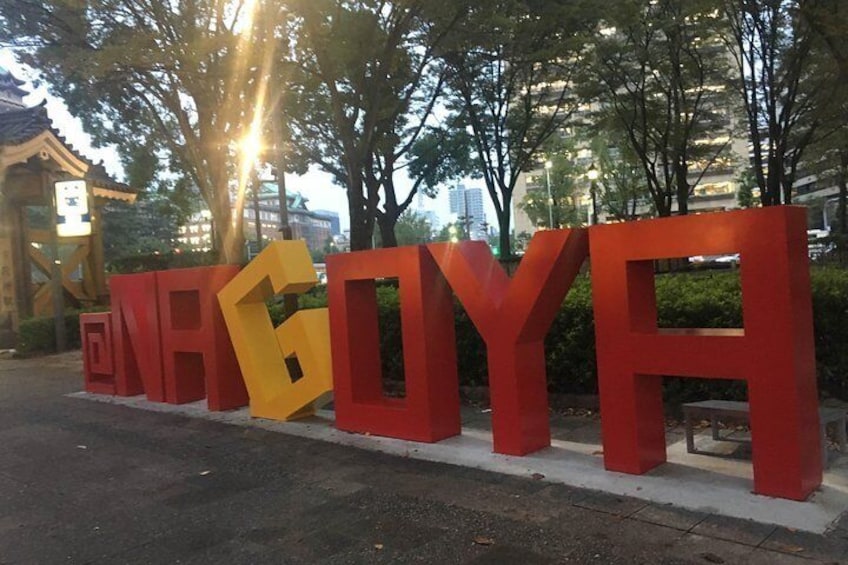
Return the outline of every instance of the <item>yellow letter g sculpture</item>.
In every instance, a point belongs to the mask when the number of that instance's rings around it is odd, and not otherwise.
[[[276,294],[303,294],[318,282],[305,241],[275,241],[268,246],[223,289],[217,294],[250,399],[251,416],[279,420],[290,420],[309,415],[331,399],[332,375],[328,309],[299,310],[278,327],[274,328],[265,302]],[[291,375],[290,367],[296,358],[303,376]]]

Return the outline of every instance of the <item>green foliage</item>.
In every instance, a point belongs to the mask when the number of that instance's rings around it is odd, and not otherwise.
[[[25,357],[55,352],[55,323],[52,317],[27,318],[20,322],[16,346],[17,354]],[[81,347],[79,320],[80,314],[85,312],[102,311],[106,308],[99,308],[90,310],[76,311],[69,311],[65,313],[64,320],[67,348],[72,349],[77,349]]]
[[[171,269],[196,267],[212,265],[216,264],[216,258],[213,252],[199,252],[175,253],[152,253],[121,257],[111,262],[109,266],[110,271],[116,274],[123,274],[166,270]]]
[[[578,178],[582,175],[582,170],[576,161],[576,154],[571,147],[556,143],[548,154],[549,160],[544,163],[544,170],[537,170],[533,176],[527,178],[528,185],[532,181],[533,187],[528,186],[528,192],[519,204],[534,225],[548,229],[582,225],[579,209],[575,204],[579,194]]]
[[[754,191],[758,188],[756,176],[753,170],[749,168],[740,174],[736,180],[739,187],[737,195],[738,204],[740,208],[749,208],[754,206]]]
[[[499,248],[504,257],[512,255],[512,243],[509,236],[513,194],[519,175],[535,166],[546,142],[566,124],[581,102],[569,84],[584,61],[588,39],[593,33],[600,4],[591,2],[523,2],[516,0],[493,0],[488,2],[468,2],[466,16],[446,42],[441,56],[448,69],[449,109],[462,119],[474,139],[474,152],[495,210],[500,236]]]
[[[817,367],[820,391],[844,400],[848,398],[848,326],[845,322],[848,318],[848,270],[836,268],[821,268],[812,270],[813,302]]]
[[[737,328],[742,326],[741,287],[738,272],[712,271],[662,275],[655,279],[659,327],[704,328]],[[568,394],[597,394],[594,321],[590,279],[581,275],[575,282],[552,325],[545,342],[549,392]],[[848,326],[843,321],[848,318],[848,270],[822,267],[811,271],[819,389],[821,394],[848,400],[848,347]],[[377,299],[383,356],[384,377],[391,380],[403,379],[398,294],[395,285],[377,285]],[[487,385],[486,348],[467,314],[457,300],[455,304],[455,327],[460,384],[474,386]],[[664,400],[670,405],[709,398],[744,399],[747,392],[742,382],[710,379],[669,378],[664,379]],[[301,309],[326,306],[326,287],[318,287],[300,298]],[[272,306],[272,319],[279,324],[283,319],[281,306]]]
[[[128,259],[135,256],[141,256],[156,253],[171,253],[176,246],[178,220],[182,216],[170,198],[155,194],[141,194],[134,204],[122,202],[109,202],[102,211],[104,252],[107,268],[114,262]]]
[[[410,150],[412,159],[409,164],[408,175],[422,185],[424,193],[432,197],[436,195],[440,185],[450,181],[478,174],[477,165],[471,158],[472,137],[463,129],[456,124],[448,124],[448,127],[431,128],[414,142]]]
[[[718,137],[720,132],[729,133],[727,110],[731,89],[727,88],[731,75],[726,48],[722,40],[724,20],[714,16],[722,4],[719,0],[639,0],[630,2],[614,2],[606,6],[603,23],[610,33],[600,33],[595,37],[592,52],[593,72],[581,82],[587,93],[600,101],[605,125],[619,139],[627,141],[638,160],[657,211],[662,216],[670,216],[675,199],[679,213],[686,213],[691,189],[689,175],[692,170],[705,171],[716,162],[726,159],[729,142],[703,143],[707,136]]]
[[[277,24],[285,19],[285,9],[279,2],[256,2],[251,9],[237,9],[230,0],[210,0],[202,2],[137,2],[130,0],[103,2],[69,2],[65,0],[19,0],[0,3],[0,43],[16,46],[16,56],[24,63],[36,68],[53,93],[59,95],[99,145],[115,144],[124,158],[129,180],[147,188],[157,180],[168,183],[176,177],[195,186],[214,216],[223,260],[236,263],[243,253],[241,209],[232,215],[229,193],[237,164],[235,142],[244,136],[251,123],[257,100],[267,102],[256,110],[265,113],[275,96],[258,96],[282,81],[275,50]]]
[[[398,246],[411,245],[417,245],[430,242],[433,238],[433,230],[429,220],[425,217],[413,211],[408,210],[400,216],[394,228]]]

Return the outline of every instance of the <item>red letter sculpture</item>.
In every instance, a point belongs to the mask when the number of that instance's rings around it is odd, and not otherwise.
[[[217,293],[239,272],[239,268],[233,265],[164,271],[156,273],[159,293],[159,305],[161,324],[163,370],[167,402],[177,404],[191,402],[206,397],[209,410],[225,410],[247,405],[248,397],[217,298]]]
[[[164,384],[162,378],[158,309],[155,272],[127,275],[114,275],[109,280],[111,299],[112,324],[115,370],[116,394],[120,396],[132,396],[144,393],[150,401],[165,402]]]
[[[536,233],[512,281],[494,259],[488,246],[482,242],[463,242],[459,244],[432,244],[428,247],[486,343],[492,411],[494,452],[522,456],[550,445],[550,429],[544,353],[544,338],[587,253],[587,235],[585,230],[550,230]]]
[[[86,313],[80,315],[80,327],[85,385],[85,390],[91,393],[115,395],[115,387],[113,355],[111,327],[111,315],[108,311],[103,313]]]
[[[327,256],[327,265],[336,419],[338,429],[418,441],[434,442],[460,433],[460,415],[452,298],[448,286],[426,248],[415,246]],[[398,277],[400,285],[401,316],[406,390],[406,397],[402,399],[386,398],[382,392],[378,321],[374,278]]]
[[[822,477],[811,303],[804,208],[773,207],[762,209],[597,226],[590,228],[591,264],[605,466],[610,470],[641,474],[666,461],[661,383],[663,375],[746,380],[750,405],[755,493],[803,501],[820,483]],[[658,328],[652,260],[656,259],[740,252],[744,326],[741,330],[679,330]]]

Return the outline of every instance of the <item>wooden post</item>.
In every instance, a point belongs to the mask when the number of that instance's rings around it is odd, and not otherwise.
[[[105,268],[105,258],[103,241],[102,222],[103,204],[98,205],[94,197],[90,195],[90,203],[92,232],[90,236],[90,264],[96,292],[97,301],[100,305],[108,303],[108,291],[106,283]]]
[[[62,282],[63,278],[59,253],[59,243],[57,231],[57,217],[54,186],[52,177],[49,172],[43,172],[42,177],[42,187],[49,206],[50,222],[51,270],[51,294],[53,309],[56,351],[64,352],[67,347],[67,339],[64,318],[64,291]]]

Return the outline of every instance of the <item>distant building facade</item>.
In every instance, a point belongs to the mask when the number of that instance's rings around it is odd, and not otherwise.
[[[337,212],[328,210],[315,210],[314,213],[329,219],[331,224],[331,235],[336,236],[341,234],[340,216]]]
[[[456,215],[456,223],[466,226],[470,234],[470,239],[486,240],[488,236],[488,225],[484,208],[483,191],[479,188],[467,188],[461,183],[449,190],[449,198],[450,212]]]
[[[275,180],[264,180],[259,183],[258,198],[249,193],[245,200],[243,215],[243,229],[246,242],[256,242],[258,237],[262,240],[261,248],[269,241],[282,239],[280,229],[280,201]],[[316,211],[311,211],[306,207],[307,199],[297,192],[287,192],[288,221],[294,239],[305,240],[308,248],[313,251],[322,250],[332,237],[332,217]],[[179,241],[184,249],[206,251],[212,248],[212,237],[213,225],[210,213],[205,210],[193,215],[180,229]],[[257,243],[252,243],[253,248]]]

